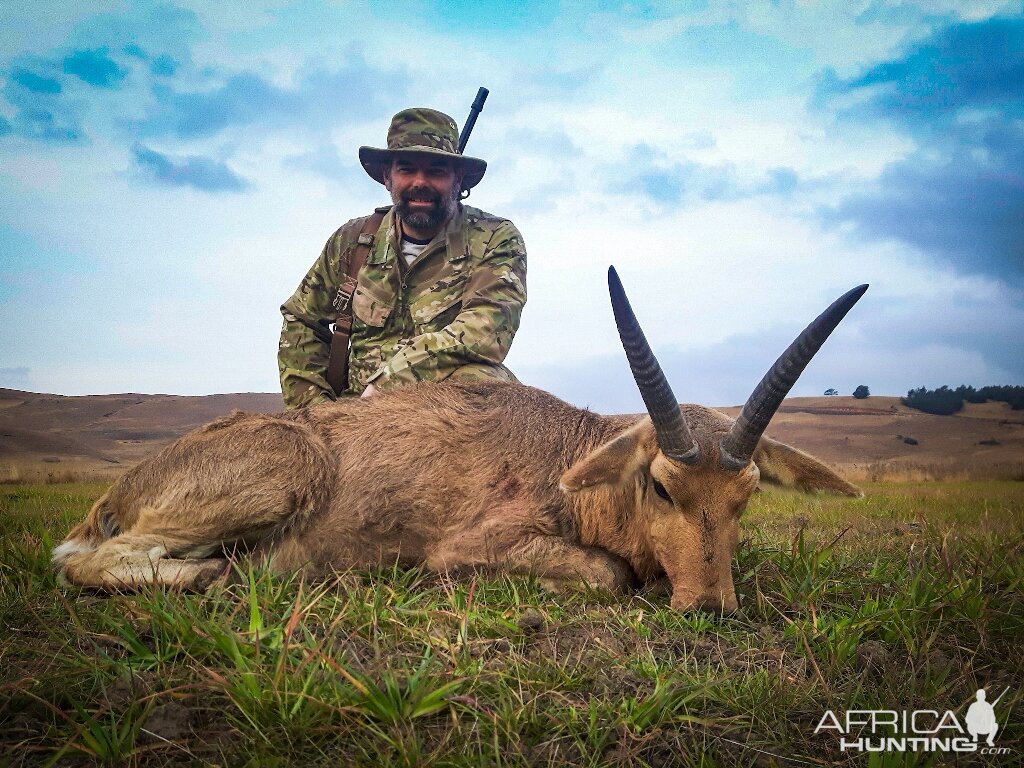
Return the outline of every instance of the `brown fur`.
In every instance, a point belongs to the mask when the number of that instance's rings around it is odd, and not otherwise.
[[[469,567],[495,567],[617,589],[669,576],[675,608],[736,608],[730,567],[741,513],[759,480],[755,463],[737,473],[719,469],[717,444],[733,421],[701,406],[681,406],[703,454],[695,467],[676,465],[659,453],[651,420],[603,416],[573,407],[538,389],[503,383],[442,383],[411,386],[366,400],[349,400],[276,415],[232,414],[188,434],[119,478],[54,553],[54,562],[71,583],[112,589],[156,582],[201,589],[222,571],[225,561],[209,557],[238,546],[282,572],[304,567],[315,572],[398,562],[441,570]],[[805,489],[860,493],[820,462],[787,446],[764,439],[754,460],[765,463],[764,478]],[[655,480],[671,495],[671,503],[656,494]]]

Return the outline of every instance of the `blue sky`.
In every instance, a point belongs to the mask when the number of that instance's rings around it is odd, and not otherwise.
[[[382,145],[390,115],[407,106],[434,106],[463,121],[479,84],[492,91],[468,150],[491,164],[470,203],[514,220],[528,244],[530,298],[508,363],[522,380],[601,411],[637,410],[641,406],[615,335],[605,285],[606,267],[614,263],[680,399],[722,405],[739,403],[794,335],[835,297],[862,281],[873,286],[800,380],[797,395],[868,385],[875,394],[900,394],[917,385],[1024,384],[1024,16],[1019,2],[940,0],[896,2],[450,2],[332,3],[308,0],[292,3],[6,2],[0,15],[0,321],[4,330],[0,386],[69,394],[136,391],[189,394],[275,390],[279,310],[335,228],[388,199],[357,163],[358,145]]]

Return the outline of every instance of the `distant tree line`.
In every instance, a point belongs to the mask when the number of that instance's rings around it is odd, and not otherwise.
[[[868,385],[858,385],[852,394],[854,398],[860,399],[864,399],[870,396],[870,391]],[[824,396],[831,397],[837,396],[841,393],[836,388],[830,388],[824,391]]]
[[[907,396],[900,399],[903,404],[930,414],[943,415],[950,415],[961,410],[965,402],[974,403],[982,403],[990,400],[1008,403],[1013,410],[1024,410],[1024,386],[987,386],[976,389],[972,386],[962,385],[954,389],[944,385],[933,390],[922,387],[910,390]]]

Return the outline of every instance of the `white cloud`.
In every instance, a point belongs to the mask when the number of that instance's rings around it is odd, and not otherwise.
[[[876,392],[902,393],[912,385],[1021,382],[1024,372],[999,350],[999,341],[1022,333],[1021,298],[997,282],[939,271],[928,256],[892,242],[868,245],[821,226],[816,212],[916,149],[897,127],[840,123],[808,106],[814,81],[792,70],[779,71],[780,89],[745,93],[744,69],[708,61],[695,66],[664,59],[657,45],[691,26],[729,19],[789,46],[808,45],[814,58],[799,66],[849,68],[885,55],[918,24],[919,10],[903,10],[907,18],[853,25],[869,4],[782,4],[776,14],[748,4],[714,5],[712,11],[645,24],[618,16],[557,20],[550,30],[498,46],[409,18],[377,18],[364,6],[262,5],[252,15],[195,5],[201,29],[187,47],[194,62],[180,86],[197,90],[211,66],[216,83],[246,68],[257,68],[266,81],[284,89],[360,46],[367,67],[408,72],[409,96],[378,95],[393,112],[414,102],[439,106],[461,122],[479,83],[493,90],[468,150],[492,163],[470,203],[513,219],[524,233],[529,252],[529,303],[509,363],[527,381],[604,410],[636,410],[639,401],[618,345],[607,297],[605,269],[615,263],[656,351],[663,356],[680,398],[716,404],[739,403],[794,334],[844,290],[865,281],[873,287],[800,383],[802,393],[866,383]],[[39,270],[20,276],[19,293],[0,305],[0,322],[27,329],[5,346],[2,367],[24,371],[36,389],[72,393],[130,390],[191,393],[275,389],[278,310],[338,225],[388,200],[381,188],[363,175],[354,156],[359,144],[383,144],[387,117],[352,114],[324,125],[284,125],[272,132],[244,127],[199,138],[162,137],[152,148],[173,155],[229,158],[231,168],[253,186],[231,197],[139,186],[131,175],[130,132],[119,119],[143,115],[152,103],[148,83],[139,76],[121,92],[90,103],[95,135],[87,147],[53,148],[0,136],[0,193],[8,203],[1,219],[39,242]],[[655,167],[721,168],[734,181],[735,194],[715,202],[698,195],[675,207],[623,186],[629,154],[641,142],[656,151]],[[40,19],[23,9],[26,33],[0,35],[8,54],[45,53],[60,42],[35,34]],[[772,168],[792,168],[798,181],[789,197],[758,193]],[[58,320],[77,329],[71,349],[57,332]],[[83,18],[62,19],[65,38]],[[39,296],[54,295],[41,310]]]

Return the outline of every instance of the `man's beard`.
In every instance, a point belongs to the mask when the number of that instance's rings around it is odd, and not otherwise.
[[[399,196],[393,194],[392,198],[401,221],[411,228],[418,230],[435,230],[444,222],[454,209],[457,201],[458,193],[457,189],[453,188],[451,195],[446,198],[431,188],[413,188],[407,190]],[[426,210],[417,209],[413,210],[408,203],[412,200],[427,201],[433,204],[431,208]]]

